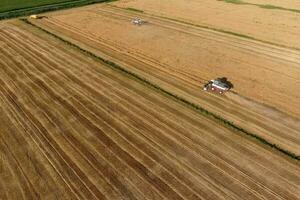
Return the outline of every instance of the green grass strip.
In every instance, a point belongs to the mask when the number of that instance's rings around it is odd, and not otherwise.
[[[216,0],[219,1],[223,1],[227,3],[238,4],[248,4],[246,3],[241,0]]]
[[[143,13],[145,12],[142,10],[137,9],[129,7],[124,9],[129,10],[134,12]]]
[[[214,119],[225,126],[239,132],[244,134],[258,141],[263,144],[272,148],[280,152],[289,157],[298,161],[300,160],[300,156],[297,155],[282,148],[275,144],[271,143],[265,139],[244,129],[225,119],[209,111],[204,108],[189,101],[183,98],[164,89],[157,85],[142,77],[137,74],[130,71],[111,61],[98,56],[91,52],[84,49],[77,45],[70,42],[70,41],[66,40],[59,36],[32,23],[26,19],[20,19],[24,22],[50,35],[66,44],[99,61],[116,70],[125,74],[149,87],[154,89],[171,98],[193,109],[206,116]]]
[[[45,12],[53,11],[77,7],[99,3],[110,2],[115,1],[117,0],[79,0],[75,1],[71,1],[60,3],[59,3],[48,5],[33,7],[29,8],[19,9],[3,12],[0,13],[0,20],[8,19],[13,18],[24,16],[27,16],[33,14],[39,14]]]
[[[296,9],[284,8],[285,7],[276,6],[268,4],[261,4],[251,3],[245,2],[241,0],[216,0],[218,1],[222,1],[228,3],[242,5],[250,5],[259,7],[265,9],[273,9],[287,11],[293,12],[300,13],[300,10]]]

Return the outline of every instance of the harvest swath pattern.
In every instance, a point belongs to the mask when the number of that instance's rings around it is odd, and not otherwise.
[[[168,91],[172,91],[175,94],[186,99],[190,102],[200,105],[245,129],[288,151],[293,153],[298,156],[300,153],[299,147],[300,143],[300,132],[299,121],[289,121],[284,119],[278,120],[278,117],[272,118],[260,112],[255,112],[247,106],[237,104],[230,99],[209,95],[199,92],[201,90],[199,80],[209,70],[205,68],[192,68],[178,67],[164,63],[140,51],[139,49],[129,48],[113,40],[106,40],[96,33],[81,28],[74,22],[62,22],[59,18],[54,16],[34,23],[67,38],[77,42],[77,43],[87,45],[95,49],[101,49],[100,53],[104,53],[109,56],[114,58],[121,63],[127,63],[126,68],[155,83]],[[152,30],[159,29],[170,29],[173,31],[184,32],[185,36],[194,36],[218,42],[226,45],[226,47],[257,54],[261,57],[272,60],[274,62],[292,63],[288,70],[281,72],[259,64],[252,66],[246,63],[243,67],[252,67],[256,70],[263,69],[268,71],[282,74],[287,79],[297,82],[297,74],[299,74],[299,68],[293,66],[299,64],[296,58],[300,58],[300,53],[286,49],[282,49],[268,45],[260,44],[256,42],[229,37],[228,36],[197,28],[188,26],[184,24],[176,23],[163,19],[140,14],[151,21]],[[97,15],[102,19],[107,19],[112,18],[120,23],[131,20],[134,14],[117,8],[104,6],[96,11],[91,10],[89,14],[97,19]],[[299,112],[296,105],[300,96],[288,87],[284,92],[279,93],[275,90],[273,94],[275,94],[283,99],[289,99],[289,105],[295,104],[294,111]],[[265,87],[265,92],[272,91],[271,87]],[[293,99],[287,97],[290,95],[294,95]]]
[[[28,32],[11,25],[0,29],[0,41],[5,43],[0,50],[0,109],[1,130],[0,147],[2,160],[1,165],[0,191],[1,199],[69,198],[74,199],[191,199],[209,198],[214,199],[249,199],[258,198],[279,199],[296,199],[300,196],[299,191],[300,180],[298,163],[284,158],[276,153],[240,136],[178,103],[162,95],[125,75],[87,57],[48,38],[48,42]]]
[[[115,199],[119,198],[138,199],[144,198],[159,199],[165,198],[176,199],[219,198],[229,196],[234,199],[260,197],[260,195],[273,199],[282,197],[288,199],[297,198],[299,182],[298,166],[265,149],[234,134],[215,123],[174,102],[106,67],[85,59],[74,51],[65,51],[64,47],[56,47],[14,27],[5,29],[0,32],[0,40],[8,45],[1,49],[1,87],[1,124],[5,124],[4,133],[1,138],[1,151],[5,157],[4,170],[10,171],[11,179],[15,181],[16,195],[32,198],[49,195],[63,195],[72,198],[105,199]],[[11,196],[11,193],[0,192]]]
[[[198,0],[189,0],[188,2],[183,0],[174,0],[171,5],[169,0],[161,0],[158,4],[156,0],[148,0],[146,4],[143,0],[121,0],[114,3],[114,5],[126,8],[131,8],[144,11],[144,13],[149,13],[193,24],[217,30],[242,37],[249,38],[275,44],[299,49],[300,45],[299,35],[297,34],[300,29],[299,23],[300,19],[299,13],[295,13],[299,7],[299,2],[292,0],[288,1],[270,0],[243,0],[243,2],[250,2],[262,7],[246,5],[239,5],[224,3],[223,1],[236,2],[240,0],[224,0],[220,1],[214,0],[202,0],[201,2]],[[283,10],[279,10],[277,9],[284,6]],[[235,10],[238,12],[230,12]]]

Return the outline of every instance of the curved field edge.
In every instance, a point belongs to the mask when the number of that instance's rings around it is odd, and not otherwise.
[[[224,126],[233,130],[236,132],[241,133],[251,138],[256,140],[262,144],[272,148],[293,159],[300,161],[300,155],[296,155],[295,153],[289,151],[282,148],[276,144],[274,144],[265,139],[238,126],[222,117],[215,114],[207,110],[199,105],[193,103],[189,101],[184,98],[164,89],[157,85],[142,77],[137,74],[130,71],[111,61],[98,56],[91,52],[86,50],[75,44],[55,34],[36,25],[32,23],[26,19],[19,19],[27,24],[32,26],[48,34],[70,46],[93,58],[103,63],[107,66],[124,74],[135,80],[140,82],[145,85],[185,105],[190,108],[195,110],[199,113],[208,117],[215,120]]]
[[[109,5],[111,6],[120,9],[126,10],[130,12],[133,12],[141,14],[145,14],[150,16],[157,17],[168,20],[183,24],[209,30],[225,34],[231,35],[237,37],[255,41],[270,45],[274,45],[275,46],[284,48],[294,50],[300,51],[300,48],[289,46],[282,44],[276,43],[269,41],[257,38],[250,35],[245,34],[231,31],[222,29],[215,27],[204,25],[194,23],[190,22],[180,19],[173,18],[161,15],[157,15],[152,13],[147,13],[146,11],[137,9],[130,7],[125,7],[125,8],[114,5]],[[219,0],[222,1],[224,0]]]
[[[218,0],[216,1],[220,1],[233,4],[242,5],[247,5],[256,6],[260,8],[267,9],[281,10],[286,11],[294,12],[296,13],[300,13],[300,10],[299,9],[295,9],[287,8],[279,6],[268,4],[264,4],[250,3],[245,1],[239,0]]]
[[[57,3],[46,5],[37,6],[31,7],[23,8],[12,10],[1,12],[0,13],[0,20],[8,19],[13,18],[29,15],[33,14],[37,14],[50,11],[53,11],[65,9],[76,7],[84,6],[99,3],[109,2],[118,1],[116,0],[79,0],[71,1],[69,0],[69,1]]]

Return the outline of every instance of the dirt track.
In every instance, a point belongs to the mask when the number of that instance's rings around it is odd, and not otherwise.
[[[300,195],[299,164],[227,129],[188,108],[129,78],[125,75],[95,61],[33,29],[19,25],[22,29],[7,24],[0,32],[0,41],[5,44],[0,53],[0,75],[1,129],[0,146],[1,158],[0,199],[35,199],[39,198],[80,199],[198,199],[257,199],[261,198],[276,199],[297,199]]]
[[[298,93],[294,93],[300,88],[299,81],[298,52],[280,48],[255,42],[188,26],[161,19],[144,16],[145,19],[149,19],[150,24],[143,27],[134,27],[129,22],[133,15],[126,11],[111,7],[103,7],[95,9],[82,9],[79,15],[80,10],[63,12],[57,14],[45,20],[39,21],[38,25],[42,26],[102,56],[107,56],[122,65],[170,91],[208,109],[213,112],[266,139],[271,142],[299,155],[300,133],[299,120],[282,113],[271,107],[255,103],[251,99],[266,100],[265,104],[275,105],[285,111],[294,112],[296,117],[300,112],[297,105],[299,101]],[[226,98],[201,92],[202,83],[210,78],[224,75],[235,83],[235,90],[241,95],[231,94]],[[240,95],[250,96],[250,100]],[[165,36],[173,35],[171,39]]]

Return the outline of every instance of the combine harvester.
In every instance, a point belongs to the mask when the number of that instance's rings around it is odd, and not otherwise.
[[[31,15],[30,14],[29,19],[36,19],[34,20],[39,19],[47,18],[49,17],[37,15],[33,14],[35,15]]]
[[[131,20],[132,24],[140,26],[146,23],[147,22],[139,18],[134,18],[133,20],[132,18],[132,22]]]
[[[38,15],[30,15],[29,18],[32,19],[41,19],[42,17]]]
[[[220,94],[222,94],[227,91],[231,89],[233,87],[231,83],[225,78],[218,78],[216,79],[210,80],[209,82],[204,85],[203,90],[208,91],[212,91],[216,92]]]

